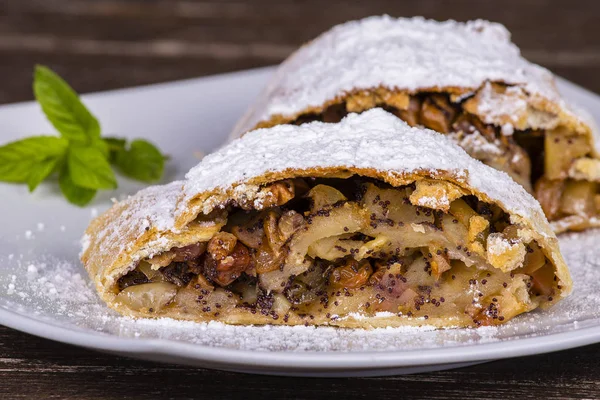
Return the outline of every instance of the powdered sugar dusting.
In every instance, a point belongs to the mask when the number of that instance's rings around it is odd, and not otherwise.
[[[253,131],[206,157],[186,175],[184,194],[187,200],[198,194],[218,188],[223,189],[269,172],[279,172],[291,169],[306,169],[324,167],[352,167],[378,170],[387,173],[411,173],[417,171],[448,171],[465,180],[474,188],[501,204],[511,213],[523,216],[530,221],[545,221],[542,210],[537,201],[506,174],[487,166],[472,158],[449,138],[428,129],[412,127],[391,114],[380,109],[373,109],[361,114],[350,114],[339,123],[333,124],[314,122],[298,126],[284,125]],[[533,228],[544,235],[553,236],[547,224],[540,223]],[[204,212],[211,211],[205,206]],[[187,203],[181,202],[184,208]]]
[[[95,239],[105,251],[120,252],[127,243],[123,243],[122,237],[137,237],[150,228],[154,228],[159,231],[167,231],[173,229],[174,221],[174,214],[183,184],[180,180],[165,185],[153,186],[146,188],[118,203],[121,211],[115,218],[98,233]],[[90,244],[90,236],[86,234],[81,239],[82,252],[86,251]]]
[[[484,123],[493,124],[505,117],[511,118],[511,122],[517,124],[520,116],[526,114],[528,105],[522,88],[518,87],[506,87],[504,95],[500,96],[495,94],[490,83],[486,82],[479,93],[480,99],[478,106],[479,115],[482,115]],[[502,127],[502,133],[507,135],[510,130],[507,130]]]
[[[159,338],[201,345],[243,350],[304,352],[311,351],[402,351],[457,346],[470,346],[562,332],[600,325],[600,248],[596,245],[600,239],[600,229],[582,233],[565,235],[560,238],[561,249],[570,266],[574,282],[573,294],[548,311],[536,311],[518,317],[499,327],[484,327],[476,329],[458,329],[436,330],[429,326],[417,327],[386,328],[370,330],[320,327],[229,326],[221,323],[196,323],[169,319],[151,320],[125,318],[107,308],[97,295],[83,268],[75,261],[47,258],[29,260],[21,255],[0,260],[7,267],[0,270],[0,307],[67,327],[137,339]]]
[[[432,196],[422,196],[417,199],[417,205],[430,208],[437,209],[441,209],[450,206],[450,201],[447,196],[443,195],[445,196],[440,197],[440,198]]]
[[[462,148],[477,159],[486,157],[491,154],[495,155],[499,155],[503,154],[500,141],[496,138],[492,143],[487,139],[477,130],[473,128],[473,131],[467,134],[460,132],[453,132],[446,135],[451,138]]]
[[[540,95],[552,101],[562,104],[549,71],[522,58],[519,49],[510,41],[510,33],[500,24],[479,20],[462,23],[454,21],[439,22],[420,18],[394,18],[387,16],[375,16],[338,25],[301,48],[283,63],[244,120],[237,126],[233,136],[238,136],[274,115],[292,116],[310,107],[315,107],[353,90],[375,88],[381,86],[413,92],[418,90],[436,87],[459,87],[474,90],[487,81],[498,81],[522,86],[528,93]]]
[[[518,246],[519,243],[512,243],[508,240],[504,238],[501,234],[493,234],[488,235],[487,245],[487,249],[490,254],[495,255],[501,255],[509,251]]]

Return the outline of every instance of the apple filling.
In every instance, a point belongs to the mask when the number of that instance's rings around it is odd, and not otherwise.
[[[494,168],[505,172],[537,198],[540,202],[549,221],[565,221],[564,227],[554,226],[557,231],[568,229],[587,229],[590,225],[590,219],[600,219],[600,189],[596,182],[600,181],[600,161],[591,157],[593,149],[588,136],[566,131],[561,127],[554,129],[531,129],[543,124],[553,117],[530,109],[526,111],[513,107],[515,112],[511,116],[504,115],[493,123],[484,123],[480,105],[491,98],[497,102],[510,101],[516,104],[523,103],[519,90],[500,84],[489,84],[474,95],[455,98],[447,94],[425,92],[410,96],[403,93],[391,93],[379,90],[372,93],[356,93],[348,96],[341,102],[329,106],[319,113],[309,113],[299,116],[293,123],[300,124],[312,121],[339,122],[348,112],[360,112],[376,107],[384,108],[412,126],[419,125],[448,135],[471,156]]]
[[[471,326],[499,324],[519,314],[536,308],[542,300],[551,302],[560,284],[555,276],[553,266],[526,227],[511,223],[507,214],[497,206],[483,202],[452,183],[426,179],[401,187],[393,187],[375,180],[354,177],[347,179],[298,179],[275,182],[263,188],[271,193],[273,201],[259,211],[246,204],[231,204],[226,207],[227,224],[208,241],[170,250],[141,261],[128,273],[118,280],[116,296],[119,302],[134,310],[159,315],[173,311],[198,315],[207,320],[225,320],[232,313],[255,315],[280,323],[301,324],[335,324],[339,319],[383,315],[418,320],[442,318]]]

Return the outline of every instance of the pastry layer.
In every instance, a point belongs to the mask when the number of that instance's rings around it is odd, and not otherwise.
[[[571,281],[554,236],[537,201],[506,175],[475,160],[445,137],[427,129],[413,128],[387,112],[377,109],[350,115],[337,124],[315,122],[298,126],[289,125],[254,131],[210,155],[188,173],[185,181],[149,188],[116,205],[92,222],[85,235],[82,259],[104,301],[125,315],[148,317],[164,316],[200,321],[214,320],[242,324],[324,324],[348,327],[397,326],[405,325],[470,326],[501,323],[516,315],[539,307],[546,308],[570,293]]]
[[[554,78],[549,71],[522,58],[518,49],[510,40],[510,34],[502,25],[481,21],[464,23],[427,21],[420,18],[398,19],[385,16],[350,22],[335,27],[301,48],[282,64],[262,94],[234,130],[232,136],[237,137],[251,129],[287,123],[300,124],[311,121],[337,122],[348,113],[382,107],[412,125],[424,126],[450,136],[472,156],[487,164],[508,174],[537,198],[556,232],[584,229],[600,225],[600,161],[598,157],[598,133],[593,122],[583,111],[576,110],[562,99],[555,87]]]

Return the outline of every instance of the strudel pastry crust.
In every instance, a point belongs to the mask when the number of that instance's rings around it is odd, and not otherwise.
[[[473,159],[447,138],[427,129],[413,128],[391,114],[377,108],[360,114],[351,114],[337,124],[315,122],[299,126],[284,125],[252,132],[208,156],[187,174],[184,181],[146,189],[116,205],[93,221],[84,236],[83,262],[104,302],[124,315],[139,317],[168,317],[197,321],[219,321],[235,324],[304,324],[362,328],[401,325],[472,326],[500,324],[519,314],[552,305],[570,293],[571,280],[554,235],[537,201],[507,176]]]
[[[368,18],[339,25],[302,47],[281,65],[263,92],[234,129],[231,137],[238,137],[252,129],[287,123],[299,124],[315,120],[335,122],[350,112],[360,112],[377,107],[384,108],[412,125],[421,125],[450,136],[473,157],[508,174],[539,200],[555,231],[583,229],[600,225],[600,198],[598,186],[600,171],[598,131],[588,114],[564,102],[555,86],[554,77],[549,71],[522,58],[518,49],[510,40],[510,33],[501,25],[479,20],[465,23],[432,21],[420,18],[398,19],[384,16]]]

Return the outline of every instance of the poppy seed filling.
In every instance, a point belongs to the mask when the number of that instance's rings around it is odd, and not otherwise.
[[[471,326],[499,324],[519,314],[536,308],[542,300],[551,302],[560,286],[552,265],[527,228],[511,223],[508,214],[495,205],[484,202],[452,183],[430,179],[421,179],[403,187],[394,187],[375,180],[353,176],[347,179],[311,178],[277,181],[263,187],[270,195],[266,196],[261,210],[254,210],[251,204],[230,204],[225,207],[227,222],[210,240],[167,251],[139,262],[135,268],[118,280],[116,299],[130,308],[160,315],[174,309],[218,320],[233,309],[243,309],[286,322],[291,318],[297,323],[322,324],[354,314],[372,316],[381,313],[392,313],[401,318],[430,318],[443,316]]]

